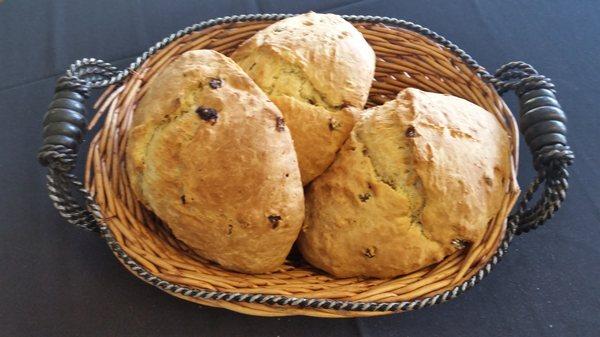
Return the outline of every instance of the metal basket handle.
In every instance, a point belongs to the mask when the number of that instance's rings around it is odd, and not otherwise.
[[[65,76],[59,78],[55,90],[55,94],[43,119],[43,143],[38,152],[38,159],[41,165],[48,167],[47,184],[50,197],[55,207],[63,217],[70,223],[87,230],[98,231],[99,227],[97,221],[100,213],[92,197],[82,184],[71,172],[76,164],[78,148],[83,140],[87,125],[84,102],[89,96],[89,92],[92,87],[102,87],[120,80],[124,75],[108,63],[94,59],[84,59],[72,65]],[[74,196],[73,191],[78,191],[85,201],[85,207]]]
[[[533,156],[534,167],[537,172],[537,177],[529,186],[519,203],[518,210],[509,217],[509,222],[514,233],[518,235],[536,228],[552,217],[560,207],[565,198],[568,187],[568,175],[567,167],[573,163],[574,155],[567,144],[566,116],[556,98],[555,94],[554,85],[549,78],[539,74],[531,65],[523,62],[511,62],[498,69],[491,81],[501,95],[509,90],[514,90],[519,99],[519,127]],[[543,183],[544,187],[538,201],[532,204],[532,198]]]

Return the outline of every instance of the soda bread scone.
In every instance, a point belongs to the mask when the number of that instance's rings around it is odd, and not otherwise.
[[[126,150],[127,172],[136,197],[166,223],[176,237],[202,256],[232,270],[249,273],[271,272],[283,263],[297,236],[304,218],[303,188],[291,136],[279,110],[242,70],[230,59],[215,51],[199,50],[184,53],[149,82],[149,89],[136,108]]]
[[[360,32],[339,16],[331,14],[317,14],[313,12],[281,20],[259,32],[240,46],[231,56],[258,85],[263,89],[274,103],[279,107],[292,134],[300,168],[302,180],[305,185],[325,170],[332,162],[336,153],[347,138],[355,122],[356,117],[366,103],[375,68],[375,54]]]
[[[357,124],[328,170],[312,182],[306,193],[306,220],[298,243],[303,255],[311,264],[338,277],[360,276],[386,278],[408,273],[437,262],[463,246],[481,240],[490,222],[498,212],[509,184],[510,158],[509,138],[505,130],[492,114],[478,106],[460,98],[405,88],[394,100],[368,110]]]

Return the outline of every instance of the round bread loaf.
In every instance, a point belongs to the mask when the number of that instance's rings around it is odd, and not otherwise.
[[[126,150],[127,171],[135,194],[144,204],[169,226],[175,236],[203,257],[216,262],[226,268],[241,272],[258,273],[272,271],[283,263],[297,236],[304,218],[304,199],[299,170],[291,136],[278,109],[249,77],[230,59],[215,51],[199,50],[184,53],[168,66],[149,83],[149,89],[136,108]]]
[[[325,170],[332,162],[336,153],[347,138],[355,122],[356,117],[365,105],[374,73],[375,63],[375,54],[361,34],[349,23],[337,15],[329,14],[317,14],[312,12],[282,20],[260,31],[240,46],[231,56],[261,88],[265,91],[282,112],[292,134],[300,168],[302,180],[305,185]]]
[[[408,273],[440,261],[446,256],[470,243],[480,242],[490,222],[498,212],[509,184],[510,150],[508,134],[492,114],[478,106],[460,98],[405,88],[393,101],[366,111],[339,152],[333,164],[309,186],[305,196],[307,210],[305,224],[300,236],[299,247],[304,257],[313,265],[339,277],[359,276],[384,278]]]

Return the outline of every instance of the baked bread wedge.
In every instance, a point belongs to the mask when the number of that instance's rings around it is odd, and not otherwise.
[[[313,12],[281,20],[259,32],[240,46],[231,56],[246,72],[269,96],[280,109],[291,132],[298,158],[303,184],[305,185],[323,172],[332,162],[336,153],[347,138],[359,113],[363,108],[367,100],[374,73],[375,63],[375,54],[359,31],[339,16],[331,14],[317,14]]]
[[[262,273],[274,270],[283,263],[297,236],[304,218],[303,188],[291,136],[279,110],[237,64],[217,51],[198,50],[184,53],[169,65],[149,83],[149,89],[136,108],[126,150],[127,173],[136,196],[170,228],[174,236],[186,244],[201,256],[231,270],[249,273]]]
[[[510,184],[510,148],[508,134],[495,116],[478,106],[460,98],[412,89],[404,89],[394,100],[368,110],[357,124],[328,170],[312,182],[306,193],[306,221],[299,240],[299,247],[303,255],[311,264],[338,277],[359,276],[385,278],[405,274],[435,263],[464,246],[480,242],[492,220],[501,208],[503,198]]]

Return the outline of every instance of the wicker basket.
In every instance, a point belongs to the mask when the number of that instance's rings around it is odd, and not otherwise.
[[[245,15],[212,20],[189,27],[166,38],[148,50],[125,70],[118,72],[109,64],[99,60],[86,59],[76,62],[58,82],[55,96],[44,119],[44,143],[39,153],[40,162],[49,167],[48,185],[54,205],[68,221],[80,227],[99,231],[121,263],[137,277],[177,297],[209,306],[221,307],[248,314],[266,316],[303,315],[326,317],[372,316],[412,310],[439,303],[454,298],[481,280],[502,257],[514,235],[536,227],[551,216],[563,200],[567,186],[567,167],[574,158],[566,143],[566,131],[564,114],[555,99],[553,85],[530,66],[520,62],[509,63],[492,76],[455,45],[427,29],[409,22],[389,18],[346,16],[364,36],[376,52],[378,63],[367,106],[377,105],[393,98],[403,88],[414,87],[429,91],[452,94],[478,104],[495,115],[511,136],[513,162],[511,180],[507,181],[504,205],[489,228],[482,242],[454,254],[437,264],[394,279],[333,278],[293,257],[276,272],[263,275],[247,275],[228,271],[202,259],[173,237],[165,226],[133,198],[124,168],[125,135],[130,125],[136,104],[146,91],[148,81],[182,52],[194,49],[213,49],[228,55],[240,44],[259,30],[289,15]],[[509,215],[519,191],[515,178],[518,160],[518,131],[512,115],[499,94],[510,89],[515,89],[521,101],[521,130],[533,152],[538,176],[526,192],[516,213]],[[96,113],[86,129],[100,128],[89,144],[83,186],[70,172],[74,167],[79,143],[86,128],[83,103],[90,89],[108,86],[94,105]],[[534,192],[543,185],[544,189],[538,201],[528,208]],[[80,191],[86,204],[81,207],[73,191]]]

